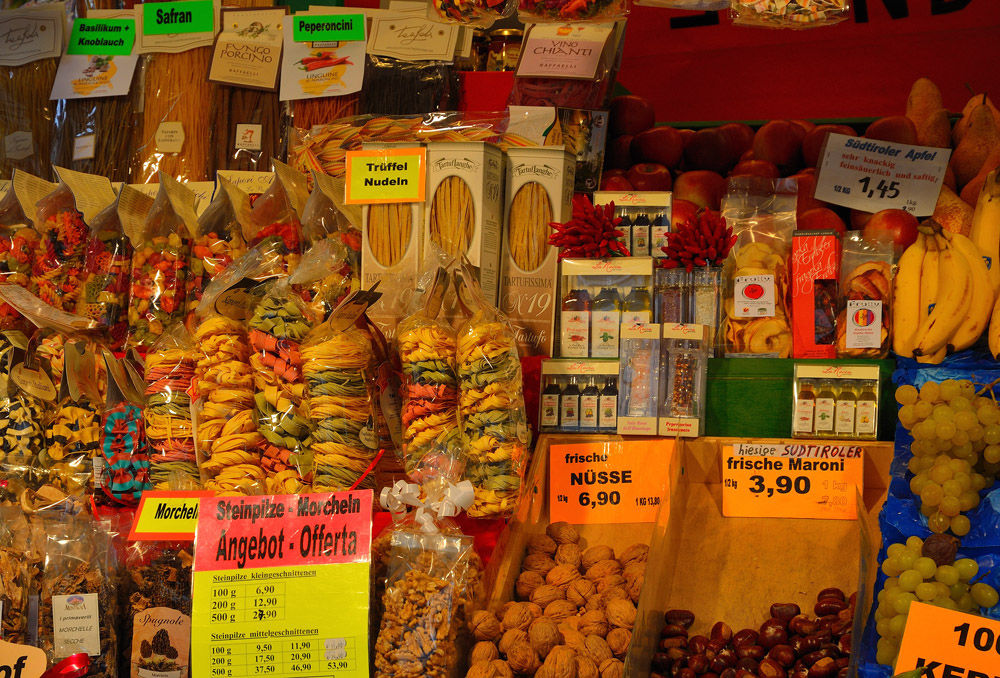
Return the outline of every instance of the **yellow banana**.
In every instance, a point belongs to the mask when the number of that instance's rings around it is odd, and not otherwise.
[[[923,262],[927,253],[926,237],[920,232],[916,241],[905,250],[900,258],[893,288],[892,326],[893,332],[893,349],[897,355],[908,357],[913,356],[913,337],[925,313],[921,305],[920,291]]]
[[[939,287],[939,266],[940,254],[938,244],[933,235],[924,235],[926,247],[926,253],[924,258],[920,280],[920,312],[917,327],[914,331],[914,349],[916,345],[916,333],[924,319],[928,316],[935,304]]]
[[[1000,297],[994,305],[991,319],[988,336],[989,349],[995,359],[1000,359]]]
[[[959,325],[948,344],[949,352],[956,352],[968,348],[977,342],[987,328],[993,308],[994,294],[989,279],[986,264],[977,246],[968,238],[960,234],[943,231],[942,235],[950,242],[953,251],[964,258],[973,279],[972,298],[966,317]]]
[[[980,192],[974,214],[969,238],[976,244],[986,261],[990,280],[994,293],[994,297],[1000,296],[1000,181],[998,181],[997,170],[995,169],[989,173]]]
[[[935,225],[938,235],[934,236],[939,249],[938,287],[933,308],[922,321],[915,337],[914,356],[932,356],[945,347],[965,317],[971,304],[973,283],[970,269],[962,255],[954,250],[946,239],[940,235],[940,226]]]

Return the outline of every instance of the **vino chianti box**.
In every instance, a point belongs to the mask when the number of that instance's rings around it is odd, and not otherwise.
[[[836,359],[836,325],[838,290],[840,274],[840,239],[835,231],[794,231],[792,242],[791,269],[791,292],[793,339],[793,357],[807,359]]]
[[[503,211],[503,156],[499,146],[484,142],[432,142],[427,144],[427,165],[426,200],[424,212],[424,247],[425,256],[433,243],[454,257],[464,255],[480,270],[480,283],[487,301],[496,305],[499,291],[502,209]]]
[[[561,147],[544,147],[509,148],[507,152],[504,244],[502,252],[500,300],[499,307],[509,318],[515,330],[520,356],[535,355],[551,356],[553,351],[556,299],[556,279],[558,271],[558,248],[548,245],[551,222],[565,222],[571,218],[576,157]]]

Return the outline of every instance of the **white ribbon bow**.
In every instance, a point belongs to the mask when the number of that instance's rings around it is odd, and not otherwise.
[[[456,484],[447,482],[429,491],[424,501],[420,499],[420,485],[399,480],[390,488],[383,488],[380,494],[380,504],[391,513],[394,520],[398,522],[406,516],[410,506],[415,508],[414,519],[424,533],[438,532],[437,520],[457,516],[460,512],[469,508],[474,500],[474,487],[470,481],[464,480]]]

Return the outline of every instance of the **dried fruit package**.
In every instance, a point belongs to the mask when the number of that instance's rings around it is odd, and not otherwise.
[[[150,464],[142,410],[143,402],[142,394],[136,391],[121,361],[105,349],[102,355],[108,371],[108,388],[102,420],[101,445],[103,460],[99,489],[95,488],[95,496],[100,504],[137,506],[142,492],[151,488],[149,476]]]
[[[130,544],[126,558],[126,576],[122,582],[122,600],[127,601],[123,614],[122,657],[130,663],[128,669],[121,667],[120,676],[130,678],[140,678],[151,675],[189,676],[191,635],[192,584],[192,563],[191,544],[137,541]]]
[[[464,477],[475,487],[475,501],[468,511],[469,517],[496,517],[512,513],[516,508],[528,459],[530,440],[524,401],[522,375],[515,334],[507,317],[486,300],[470,267],[465,265],[459,274],[458,297],[470,316],[458,331],[456,362],[465,467]]]
[[[74,519],[50,519],[45,522],[45,560],[39,588],[38,640],[51,664],[77,653],[86,653],[90,658],[88,670],[80,678],[117,678],[117,639],[118,606],[116,573],[117,563],[108,524],[85,517]],[[84,633],[66,633],[63,629],[68,625],[63,621],[68,617],[73,617],[72,627],[87,626],[90,630]]]
[[[159,191],[152,207],[146,216],[140,233],[129,233],[135,249],[132,259],[131,288],[131,300],[128,314],[131,346],[150,347],[169,325],[184,315],[191,240],[197,231],[196,198],[191,190],[176,180],[166,175],[161,175]]]
[[[727,354],[749,354],[761,357],[791,357],[792,335],[789,311],[790,269],[789,261],[791,237],[796,223],[797,182],[793,180],[752,177],[734,177],[727,182],[727,191],[722,202],[722,214],[737,239],[725,265],[726,286],[724,306],[725,318],[720,329],[720,349]]]
[[[847,20],[850,16],[850,0],[758,0],[731,0],[731,14],[733,25],[781,29],[801,29],[832,25]]]
[[[277,275],[292,273],[298,265],[303,251],[302,227],[300,217],[308,197],[307,176],[273,159],[274,178],[266,191],[253,202],[248,229],[243,233],[251,248],[263,244],[267,247],[275,246],[280,255],[279,263],[271,273]]]
[[[861,237],[861,233],[853,232],[846,235],[843,241],[839,305],[836,326],[837,358],[883,358],[888,357],[891,333],[892,247],[890,243],[871,242]]]
[[[427,16],[432,20],[436,21],[488,28],[496,21],[512,16],[517,8],[516,0],[428,0]]]

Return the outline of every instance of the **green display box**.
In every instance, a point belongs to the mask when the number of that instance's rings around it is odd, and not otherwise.
[[[828,360],[715,358],[708,360],[706,419],[705,436],[787,438],[791,436],[793,403],[793,365],[798,364],[831,364]],[[878,427],[878,440],[894,440],[896,409],[892,376],[895,366],[895,359],[880,360],[836,360],[836,365],[878,365],[880,376]]]

